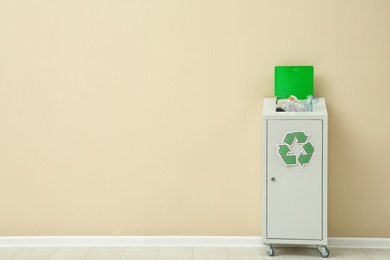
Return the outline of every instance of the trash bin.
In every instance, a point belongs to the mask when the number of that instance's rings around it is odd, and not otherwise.
[[[322,257],[326,257],[330,254],[327,245],[327,163],[328,131],[328,118],[325,99],[320,97],[317,103],[313,105],[312,111],[302,112],[276,112],[277,97],[263,99],[262,153],[262,186],[263,190],[262,225],[262,239],[267,248],[268,255],[274,256],[276,244],[306,245],[317,246]],[[290,94],[295,94],[293,89]]]

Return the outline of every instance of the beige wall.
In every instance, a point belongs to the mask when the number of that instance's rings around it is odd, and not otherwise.
[[[263,0],[159,1],[143,0],[121,1],[58,1],[0,1],[0,236],[19,235],[261,235],[261,124],[262,98],[273,96],[273,66],[278,65],[315,65],[315,95],[327,97],[329,114],[329,236],[390,237],[389,117],[390,103],[390,0],[339,1],[287,0]]]

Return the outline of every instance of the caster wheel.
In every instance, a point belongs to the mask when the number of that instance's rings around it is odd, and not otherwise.
[[[270,256],[274,256],[275,252],[275,249],[273,245],[268,245],[267,248],[267,254]]]
[[[318,249],[322,258],[326,258],[328,257],[330,253],[327,247],[325,246],[318,246]]]

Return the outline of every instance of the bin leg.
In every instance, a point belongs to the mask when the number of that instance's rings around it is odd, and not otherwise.
[[[268,255],[270,256],[274,256],[275,252],[275,248],[273,244],[269,244],[267,245],[266,246],[266,250]]]
[[[317,247],[320,253],[321,257],[326,258],[328,257],[330,253],[329,252],[328,248],[325,246],[319,246]]]

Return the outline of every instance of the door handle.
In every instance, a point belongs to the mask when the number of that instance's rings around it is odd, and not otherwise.
[[[273,176],[271,179],[272,182],[275,182],[276,180]]]

